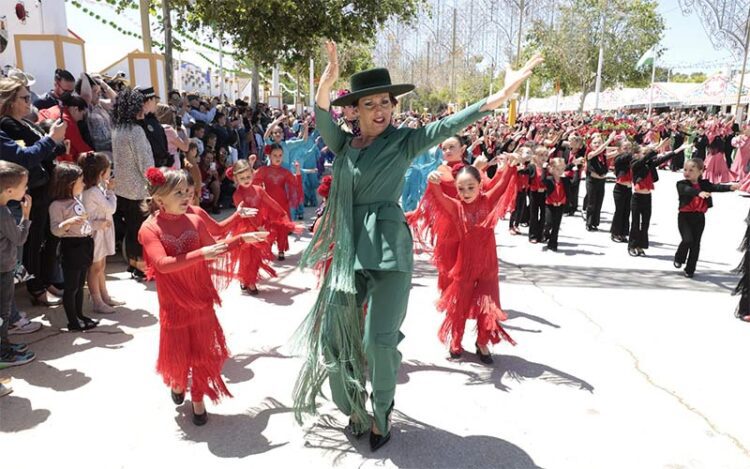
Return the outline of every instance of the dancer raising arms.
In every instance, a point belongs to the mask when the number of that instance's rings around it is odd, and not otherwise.
[[[512,161],[494,175],[500,181],[486,192],[482,190],[482,178],[479,170],[472,166],[465,166],[458,172],[454,183],[459,194],[457,200],[448,196],[440,189],[441,178],[438,172],[432,172],[428,178],[429,184],[425,199],[418,212],[424,223],[428,224],[440,243],[443,236],[457,241],[455,261],[447,265],[438,265],[438,270],[451,279],[441,294],[438,306],[446,315],[438,336],[444,343],[450,341],[450,355],[454,358],[460,357],[463,351],[462,342],[466,319],[476,319],[478,332],[476,349],[481,361],[488,364],[493,362],[487,343],[498,343],[501,339],[514,343],[498,323],[507,318],[500,305],[498,282],[498,266],[494,228],[501,217],[514,205],[516,193],[515,183],[519,177],[515,167],[517,163],[514,156]]]
[[[239,213],[247,215],[249,210],[256,209],[257,213],[252,216],[242,216],[237,219],[232,231],[236,232],[255,231],[267,231],[271,233],[267,242],[243,246],[233,254],[239,265],[239,277],[242,291],[254,295],[258,294],[257,283],[260,278],[261,268],[271,277],[276,277],[276,272],[269,266],[269,261],[273,259],[271,248],[275,237],[281,234],[286,238],[290,232],[300,233],[303,228],[292,223],[288,216],[288,208],[279,204],[261,187],[253,184],[255,179],[253,167],[256,159],[256,155],[252,155],[246,160],[238,160],[227,175],[235,181],[236,189],[233,195],[234,206],[243,207]]]
[[[157,371],[171,389],[172,399],[175,404],[182,404],[189,376],[194,425],[204,425],[208,419],[203,402],[204,395],[216,402],[223,396],[231,396],[221,377],[222,365],[229,355],[223,332],[214,311],[214,304],[221,304],[214,282],[226,284],[231,275],[208,262],[218,258],[231,249],[244,243],[263,241],[264,234],[244,233],[217,244],[197,215],[186,215],[191,195],[187,183],[187,174],[180,170],[168,170],[162,173],[159,169],[150,168],[147,173],[153,213],[139,230],[139,242],[144,246],[144,256],[148,267],[147,275],[155,279],[160,310],[160,339]]]
[[[519,71],[507,70],[505,77],[505,87],[497,93],[451,116],[418,129],[395,129],[391,124],[396,97],[413,89],[413,85],[392,85],[388,71],[384,69],[371,69],[351,76],[352,92],[331,103],[329,96],[339,72],[336,44],[328,42],[328,63],[321,80],[316,97],[316,125],[328,147],[337,155],[333,168],[333,183],[325,214],[301,262],[301,267],[312,267],[331,255],[329,247],[333,245],[331,268],[325,277],[317,301],[297,334],[307,345],[307,359],[295,387],[295,412],[299,421],[303,412],[316,412],[315,400],[328,377],[334,402],[349,417],[352,431],[360,435],[371,427],[370,446],[375,451],[391,438],[390,416],[394,406],[396,378],[401,359],[397,346],[403,336],[399,330],[407,309],[413,260],[411,237],[398,201],[402,191],[404,175],[412,160],[423,151],[480,118],[506,101],[542,61],[541,57],[534,57]],[[334,124],[329,111],[331,104],[357,106],[361,135],[356,137],[344,132]],[[372,399],[374,418],[371,426],[365,408],[365,377],[368,373],[372,382]],[[368,313],[363,323],[362,305],[367,299]]]
[[[714,184],[702,178],[704,167],[703,159],[688,159],[684,165],[684,180],[678,181],[676,185],[679,199],[678,227],[682,239],[675,255],[674,264],[675,268],[679,268],[687,261],[686,267],[684,272],[686,277],[692,278],[695,272],[699,254],[701,237],[705,227],[705,213],[713,206],[711,193],[733,191],[739,189],[739,184],[726,185]]]
[[[693,146],[686,143],[676,150],[659,155],[654,148],[660,148],[659,144],[646,147],[636,147],[633,152],[633,158],[631,165],[634,190],[631,202],[631,223],[628,244],[628,253],[632,256],[645,256],[645,249],[649,249],[649,230],[652,206],[652,199],[651,194],[655,187],[654,183],[660,179],[656,168],[662,164],[669,161],[676,153],[683,152]]]

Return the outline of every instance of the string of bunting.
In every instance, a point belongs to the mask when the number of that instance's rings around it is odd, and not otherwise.
[[[173,32],[179,33],[183,38],[192,43],[208,50],[212,52],[219,53],[237,58],[242,58],[241,54],[224,50],[220,51],[219,48],[211,45],[202,40],[196,38],[190,34],[183,30],[179,29],[173,27]],[[116,5],[116,0],[88,0],[93,2],[104,3],[115,9]],[[159,25],[163,23],[163,16],[157,12],[154,15]],[[134,3],[127,5],[132,10],[139,10],[139,6]],[[79,3],[77,0],[73,0],[74,4]],[[180,50],[184,52],[184,49]]]

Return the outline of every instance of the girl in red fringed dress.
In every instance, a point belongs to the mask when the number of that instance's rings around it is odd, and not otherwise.
[[[270,166],[261,166],[255,173],[252,183],[263,187],[268,194],[282,207],[291,219],[291,207],[296,207],[303,203],[304,199],[300,166],[298,161],[294,163],[295,175],[282,166],[283,158],[283,146],[273,143],[270,147]],[[277,246],[279,260],[285,260],[285,251],[289,250],[288,236],[292,230],[283,224],[276,224],[272,230]]]
[[[452,265],[438,264],[438,270],[448,274],[450,284],[442,291],[437,307],[446,314],[439,332],[440,341],[449,343],[451,358],[459,358],[463,351],[461,344],[467,319],[475,319],[477,323],[476,351],[483,363],[493,363],[488,347],[488,343],[497,343],[503,339],[511,343],[516,344],[499,324],[507,318],[501,308],[499,299],[498,266],[494,228],[499,220],[515,203],[517,172],[515,166],[517,162],[514,156],[508,165],[494,176],[500,180],[486,192],[481,189],[482,177],[479,171],[471,166],[466,166],[457,173],[455,184],[459,195],[457,200],[446,195],[440,190],[441,176],[437,171],[430,174],[428,188],[424,198],[414,215],[419,239],[435,239],[439,244],[445,240],[456,240],[458,245],[456,259]]]
[[[235,163],[229,176],[235,183],[236,189],[233,195],[234,206],[241,207],[240,212],[247,214],[248,210],[257,209],[255,215],[237,218],[231,232],[256,231],[264,230],[271,233],[266,242],[241,247],[234,255],[234,261],[239,264],[238,275],[240,279],[242,290],[254,295],[258,294],[257,283],[260,279],[260,270],[264,271],[271,277],[276,277],[276,272],[268,263],[274,258],[270,248],[276,236],[283,235],[285,242],[289,232],[302,232],[302,227],[296,225],[289,220],[287,209],[279,205],[262,187],[254,185],[254,174],[253,165],[256,158],[254,154],[247,160],[240,160]]]
[[[231,396],[221,376],[222,363],[229,357],[223,332],[214,311],[214,304],[220,304],[216,283],[226,286],[232,275],[220,268],[219,259],[227,251],[245,242],[253,242],[259,239],[254,232],[243,234],[217,244],[198,216],[186,214],[190,200],[185,171],[169,170],[163,173],[159,169],[150,168],[147,173],[155,213],[143,224],[139,232],[139,242],[143,245],[148,277],[155,278],[160,308],[160,339],[157,371],[171,390],[173,400],[177,405],[183,403],[189,377],[194,425],[204,425],[208,419],[203,400],[204,395],[216,403],[223,396]]]
[[[255,216],[259,210],[248,208],[243,207],[241,202],[237,207],[236,212],[222,221],[217,221],[205,210],[198,205],[192,203],[188,206],[187,213],[197,215],[205,225],[210,234],[217,240],[222,240],[227,237],[239,218]],[[195,200],[196,183],[189,172],[187,178],[188,189],[191,195],[191,203]],[[227,170],[227,177],[231,176],[231,172]]]
[[[447,288],[451,280],[449,273],[451,268],[455,264],[458,254],[459,241],[457,237],[451,236],[444,236],[440,239],[436,239],[436,234],[433,230],[427,243],[422,241],[419,231],[420,219],[419,208],[413,212],[406,213],[407,221],[415,230],[423,251],[428,244],[433,244],[434,249],[429,249],[433,255],[433,265],[443,267],[438,269],[438,289],[442,292]],[[445,164],[440,166],[437,171],[441,178],[439,183],[440,189],[445,195],[457,200],[459,196],[456,186],[456,177],[460,170],[467,165],[464,159],[467,146],[465,145],[462,136],[452,136],[445,140],[441,145],[444,154]],[[494,178],[489,179],[483,170],[480,174],[482,179],[481,184],[482,190],[487,191],[496,185],[502,178],[497,176],[505,173],[497,171]]]

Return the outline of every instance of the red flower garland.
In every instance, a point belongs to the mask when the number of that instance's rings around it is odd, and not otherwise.
[[[234,181],[233,167],[228,167],[225,172],[225,176],[231,181]]]
[[[145,175],[149,183],[153,187],[157,187],[162,185],[167,181],[162,171],[154,167],[152,167],[147,170]]]

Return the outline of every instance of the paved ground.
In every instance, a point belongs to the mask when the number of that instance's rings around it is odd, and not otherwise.
[[[0,456],[3,466],[18,468],[65,467],[93,468],[152,467],[164,461],[175,467],[331,467],[670,468],[749,468],[750,456],[747,357],[750,327],[732,317],[736,299],[729,296],[736,278],[729,271],[735,265],[749,201],[736,194],[718,194],[710,212],[696,279],[688,280],[672,267],[671,258],[677,243],[675,175],[663,173],[655,198],[650,257],[630,259],[623,245],[611,243],[607,232],[587,233],[580,218],[564,218],[559,253],[545,252],[520,237],[508,236],[504,223],[497,236],[501,263],[501,298],[510,318],[506,326],[519,344],[495,346],[495,366],[483,366],[473,356],[453,362],[435,336],[441,318],[434,310],[436,275],[426,259],[418,259],[402,350],[404,357],[398,388],[393,442],[373,455],[365,441],[351,441],[339,431],[345,420],[327,401],[321,400],[321,416],[297,428],[290,412],[292,384],[300,365],[287,342],[315,297],[313,275],[291,269],[307,239],[295,242],[278,280],[267,286],[259,298],[241,296],[237,285],[226,292],[220,315],[233,355],[223,370],[234,398],[209,407],[210,424],[198,429],[190,422],[189,402],[175,408],[154,369],[158,341],[157,304],[153,284],[134,283],[112,265],[109,286],[114,295],[128,301],[128,307],[103,318],[102,327],[83,335],[57,332],[66,323],[61,308],[32,308],[23,294],[17,295],[22,308],[48,325],[28,339],[40,359],[31,365],[0,372],[0,376],[12,376],[15,393],[0,400]],[[608,229],[613,205],[608,184],[602,228]],[[475,336],[467,331],[464,345],[469,350]]]

